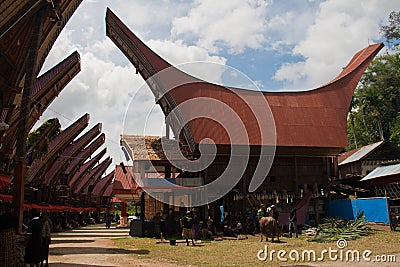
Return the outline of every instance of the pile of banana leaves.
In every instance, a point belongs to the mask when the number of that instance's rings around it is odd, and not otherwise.
[[[318,242],[322,243],[325,242],[332,242],[336,241],[340,239],[353,240],[359,238],[359,237],[368,235],[372,233],[371,229],[366,225],[365,216],[362,211],[353,222],[353,220],[347,221],[341,219],[335,218],[330,218],[326,219],[323,223],[318,226],[316,235],[312,238],[307,241]]]

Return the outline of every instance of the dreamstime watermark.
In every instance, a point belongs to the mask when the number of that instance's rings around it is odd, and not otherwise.
[[[184,69],[200,70],[204,80],[188,75],[175,67],[169,67],[146,79],[146,83],[133,96],[125,114],[123,129],[123,135],[135,133],[139,128],[143,129],[143,140],[135,146],[136,150],[147,151],[145,136],[154,134],[155,130],[161,137],[165,129],[165,123],[158,130],[154,129],[154,113],[156,104],[161,104],[166,124],[170,126],[174,135],[185,139],[192,150],[197,148],[200,153],[196,153],[196,158],[188,159],[183,153],[179,143],[165,138],[160,139],[164,155],[175,170],[200,174],[212,164],[218,155],[218,144],[224,144],[224,155],[229,158],[225,165],[220,166],[220,174],[208,183],[190,187],[176,184],[167,179],[160,179],[156,189],[151,189],[149,178],[143,173],[157,172],[158,170],[146,153],[141,153],[145,158],[141,158],[142,165],[147,167],[143,170],[133,170],[132,176],[137,184],[151,196],[159,201],[172,205],[182,205],[169,196],[191,196],[191,201],[183,205],[188,206],[201,206],[212,202],[220,198],[232,190],[242,177],[252,159],[252,168],[249,187],[250,192],[255,191],[262,183],[268,174],[274,160],[276,145],[276,131],[274,118],[268,103],[263,93],[258,88],[255,83],[242,73],[225,65],[206,62],[197,62],[184,64]],[[250,149],[253,144],[260,145],[255,158]],[[234,89],[251,85],[253,91]],[[143,116],[147,116],[147,120],[137,120]],[[218,81],[227,86],[217,86]],[[150,94],[150,90],[155,97],[155,101]],[[213,81],[205,83],[205,79]],[[211,79],[206,79],[208,73]]]
[[[358,262],[362,261],[367,262],[396,262],[396,255],[373,255],[372,251],[367,249],[362,251],[357,250],[347,249],[348,244],[345,239],[339,239],[336,243],[336,247],[330,247],[319,252],[312,249],[300,250],[293,249],[289,251],[281,249],[281,250],[268,249],[268,245],[264,245],[264,249],[258,251],[257,255],[258,261],[272,261],[275,259],[282,262],[292,261],[295,262],[310,262],[329,261],[352,262]]]

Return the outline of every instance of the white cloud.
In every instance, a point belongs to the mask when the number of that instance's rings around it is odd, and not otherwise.
[[[148,111],[155,106],[154,96],[148,89],[137,91],[143,86],[144,82],[140,76],[135,74],[135,69],[122,54],[116,46],[105,34],[101,35],[97,26],[93,26],[94,17],[89,17],[88,10],[84,9],[74,17],[58,38],[46,61],[43,71],[55,65],[72,52],[78,50],[81,56],[81,72],[64,89],[42,116],[36,127],[49,118],[59,117],[63,130],[70,125],[85,113],[90,113],[90,125],[83,131],[85,132],[100,121],[103,125],[103,131],[106,135],[106,146],[115,164],[122,160],[119,145],[119,134],[162,134],[162,113],[157,105],[145,130],[143,124],[148,115]],[[211,61],[223,64],[227,61],[222,57],[211,55],[203,48],[185,44],[182,40],[154,39],[143,41],[172,64],[179,64],[192,61]],[[123,120],[129,104],[128,123],[123,130]],[[101,14],[96,16],[100,24],[104,28],[104,16]],[[135,96],[134,102],[130,104],[131,96]],[[148,28],[140,27],[141,31],[146,32]],[[136,29],[128,25],[135,34]],[[86,9],[90,6],[96,3],[88,3]],[[148,26],[150,22],[143,23]],[[95,10],[99,9],[96,5]]]
[[[81,45],[76,43],[71,42],[71,36],[76,32],[72,29],[65,29],[61,32],[62,37],[57,39],[56,44],[56,49],[51,49],[49,54],[45,61],[44,65],[43,65],[41,73],[38,75],[40,75],[46,71],[50,68],[54,66],[71,54],[72,52],[77,51],[82,49]]]
[[[84,1],[73,16],[57,40],[47,60],[43,71],[56,64],[76,50],[81,54],[82,71],[64,90],[44,114],[40,122],[48,118],[58,116],[64,129],[86,112],[91,113],[91,127],[98,122],[103,122],[103,130],[106,134],[108,151],[117,164],[121,159],[119,144],[119,136],[122,132],[123,117],[134,94],[135,102],[131,104],[126,134],[143,134],[143,126],[142,122],[146,120],[147,110],[154,106],[154,97],[149,90],[144,90],[135,95],[143,84],[143,80],[139,75],[135,75],[135,69],[109,38],[105,36],[105,19],[106,4],[110,7],[124,23],[148,45],[173,65],[197,61],[209,61],[224,65],[228,61],[220,54],[246,52],[255,49],[277,49],[281,55],[283,50],[290,48],[291,53],[305,58],[304,61],[283,64],[276,73],[275,78],[288,83],[288,87],[306,88],[326,82],[335,76],[355,52],[367,45],[368,39],[378,39],[380,21],[386,20],[389,12],[400,8],[400,2],[388,0],[351,1],[345,0],[310,1],[234,0],[226,1],[198,0],[194,1],[166,0],[132,1],[115,0],[111,1]],[[147,134],[159,134],[163,116],[158,108],[146,130]],[[213,71],[211,81],[220,79],[221,72]],[[197,67],[200,73],[210,74],[209,69]],[[257,62],[255,69],[267,68]],[[258,84],[261,77],[256,77]],[[319,6],[318,13],[314,9]]]
[[[212,82],[221,82],[222,69],[218,68],[219,65],[225,65],[226,59],[222,57],[209,55],[208,51],[203,48],[191,45],[185,45],[182,40],[173,41],[151,40],[147,42],[148,46],[158,53],[162,57],[168,61],[173,65],[175,65],[182,70],[196,77]],[[213,68],[211,63],[216,63]],[[208,62],[210,63],[203,63]]]
[[[230,52],[236,53],[241,52],[246,48],[260,48],[265,41],[264,32],[266,26],[265,13],[268,5],[267,1],[259,0],[248,0],[244,1],[240,0],[222,1],[205,0],[201,1],[198,0],[186,16],[179,17],[174,19],[172,25],[172,34],[177,36],[184,35],[195,35],[196,43],[199,46],[214,52],[218,52],[220,43],[229,48]]]
[[[306,59],[302,62],[283,64],[281,68],[275,74],[275,79],[287,82],[287,87],[296,89],[301,88],[311,88],[322,84],[330,80],[340,72],[341,68],[345,66],[353,54],[366,46],[371,42],[380,38],[379,33],[379,28],[382,22],[386,20],[390,11],[400,9],[400,3],[389,0],[383,1],[372,0],[365,1],[329,0],[320,4],[320,8],[313,25],[307,29],[307,33],[303,40],[296,45],[292,51],[294,55],[301,55]]]
[[[267,30],[266,34],[268,37],[268,45],[273,49],[278,49],[282,52],[282,49],[287,49],[287,47],[298,43],[299,41],[303,39],[308,27],[314,22],[315,16],[314,10],[310,9],[305,10],[293,10],[287,11],[283,13],[279,13],[274,15],[268,20],[267,25]]]

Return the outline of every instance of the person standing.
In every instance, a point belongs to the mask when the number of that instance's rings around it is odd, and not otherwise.
[[[109,229],[111,225],[112,217],[109,213],[107,213],[104,218],[107,230],[108,229]]]
[[[261,204],[259,210],[257,212],[257,219],[260,220],[261,218],[266,216],[266,214],[265,205],[263,204]]]
[[[30,265],[31,267],[38,266],[41,261],[42,257],[42,223],[39,217],[39,213],[35,208],[30,211],[31,220],[28,225],[27,233],[28,235],[25,250],[25,263]]]
[[[391,209],[389,213],[389,217],[390,227],[391,231],[395,231],[397,226],[397,219],[395,213],[393,209]]]
[[[167,236],[171,236],[175,234],[176,234],[176,226],[175,217],[175,213],[173,209],[170,209],[166,219],[166,232]]]
[[[42,221],[43,225],[42,230],[42,259],[41,266],[48,266],[49,246],[51,242],[51,231],[52,225],[51,227],[51,222],[47,213],[43,213],[42,216]],[[46,262],[45,264],[43,263]]]
[[[181,217],[180,223],[183,230],[182,231],[182,236],[186,241],[188,247],[189,245],[189,241],[187,240],[191,239],[192,241],[193,246],[195,245],[193,237],[194,223],[194,221],[191,215],[191,211],[187,211],[186,216],[182,218]]]
[[[256,232],[260,232],[261,230],[260,231],[260,226],[259,222],[261,218],[267,216],[266,211],[265,205],[263,204],[261,204],[259,209],[258,210],[256,214],[257,222],[256,220],[256,225],[257,225],[255,233]]]
[[[164,220],[160,212],[157,212],[155,216],[153,217],[154,227],[154,233],[155,237],[160,238],[161,232],[161,225]]]
[[[296,209],[293,207],[291,210],[289,217],[289,237],[292,238],[293,231],[294,229],[295,237],[298,238],[297,223]]]

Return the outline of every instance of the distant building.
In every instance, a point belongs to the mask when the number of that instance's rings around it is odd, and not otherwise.
[[[400,200],[400,164],[395,164],[391,165],[383,166],[378,167],[368,174],[368,175],[361,179],[361,181],[374,189],[375,196],[382,197],[388,197],[392,200]],[[400,204],[400,202],[397,203]]]
[[[340,179],[358,178],[359,179],[367,175],[383,163],[386,162],[400,159],[400,149],[396,146],[387,141],[381,141],[357,149],[346,152],[338,156],[339,176]]]

